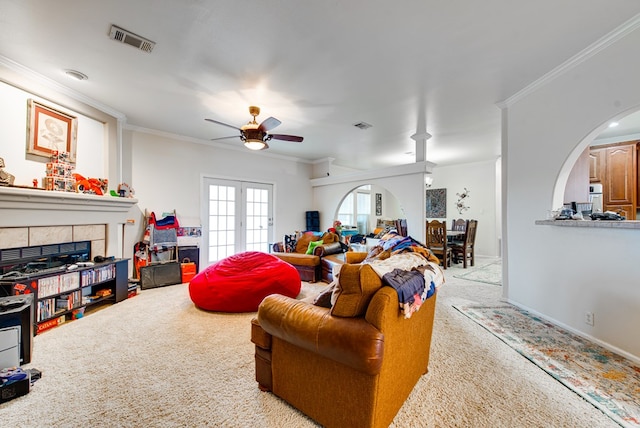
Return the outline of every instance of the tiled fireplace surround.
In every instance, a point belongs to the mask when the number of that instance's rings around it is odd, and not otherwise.
[[[137,203],[137,199],[48,191],[33,189],[0,187],[0,249],[91,240],[91,258],[97,255],[122,257],[123,228],[131,208]]]

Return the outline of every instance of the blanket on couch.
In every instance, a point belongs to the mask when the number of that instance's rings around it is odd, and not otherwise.
[[[405,318],[410,318],[413,313],[418,310],[424,301],[432,295],[444,282],[444,275],[439,265],[438,259],[434,256],[428,248],[411,237],[404,237],[392,232],[383,236],[376,246],[372,248],[363,263],[369,264],[382,280],[383,284],[394,288],[398,293],[400,309]]]

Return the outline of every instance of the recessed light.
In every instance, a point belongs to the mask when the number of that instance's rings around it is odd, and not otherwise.
[[[69,70],[65,70],[65,74],[68,76],[78,80],[87,80],[88,78],[88,76],[83,73],[80,72],[75,70],[67,69]]]
[[[608,126],[610,127],[608,128],[613,128],[618,126],[620,124],[617,122],[611,122]]]

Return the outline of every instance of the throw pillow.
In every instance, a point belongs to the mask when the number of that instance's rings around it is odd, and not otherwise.
[[[294,252],[303,254],[307,251],[309,243],[309,242],[318,240],[320,238],[315,236],[314,237],[313,233],[305,233],[297,240],[296,244],[296,248]]]
[[[380,278],[369,265],[344,264],[340,271],[340,275],[338,284],[335,289],[332,297],[333,305],[331,309],[331,315],[341,317],[357,317],[365,314],[370,301],[373,296],[382,285]]]
[[[328,286],[314,299],[313,304],[317,306],[328,308],[332,307],[331,300],[332,294],[335,288],[336,283],[332,283]]]
[[[335,242],[339,242],[340,240],[337,234],[330,232],[325,232],[321,238],[325,244],[329,244]]]
[[[284,252],[290,253],[295,252],[296,245],[297,241],[296,239],[296,235],[285,235],[283,240],[284,244]]]
[[[321,240],[317,241],[313,241],[309,242],[309,245],[307,250],[305,254],[309,255],[313,254],[314,250],[317,246],[323,245],[323,241]]]

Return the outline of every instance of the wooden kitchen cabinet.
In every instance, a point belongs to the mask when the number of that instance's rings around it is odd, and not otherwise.
[[[590,183],[601,183],[603,179],[604,173],[605,158],[606,154],[606,149],[602,148],[591,148],[589,156],[589,177]]]
[[[590,150],[590,182],[601,182],[603,186],[603,210],[608,211],[618,212],[629,220],[636,220],[636,214],[638,191],[638,173],[637,169],[638,147],[638,141],[630,141],[623,143],[595,147]]]
[[[636,211],[634,205],[606,205],[604,210],[614,212],[622,216],[627,220],[636,220]]]
[[[632,144],[613,147],[608,147],[606,150],[605,180],[604,203],[610,205],[635,205],[636,201],[637,173],[636,174],[637,155],[636,144]]]

